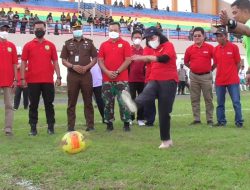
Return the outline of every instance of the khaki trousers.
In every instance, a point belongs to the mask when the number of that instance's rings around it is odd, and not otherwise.
[[[201,90],[204,98],[206,110],[206,117],[207,121],[213,121],[213,112],[214,108],[213,103],[212,84],[212,75],[211,73],[202,75],[198,75],[191,72],[190,73],[190,92],[191,102],[194,120],[196,121],[200,121],[200,102]]]
[[[2,90],[3,88],[4,96],[5,112],[5,126],[4,131],[7,132],[12,132],[13,119],[14,113],[13,107],[12,105],[13,101],[13,97],[12,88],[8,87],[3,87]]]

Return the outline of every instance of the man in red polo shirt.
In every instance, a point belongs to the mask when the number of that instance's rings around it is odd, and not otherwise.
[[[0,88],[3,89],[4,94],[5,114],[5,126],[4,130],[6,135],[8,136],[12,135],[12,131],[13,115],[14,115],[12,105],[13,99],[12,88],[17,86],[17,65],[18,61],[16,48],[15,45],[7,40],[8,31],[10,27],[7,25],[2,25],[0,28],[0,81]]]
[[[227,33],[226,29],[221,27],[217,29],[216,33],[215,33],[217,41],[219,45],[215,47],[214,54],[214,63],[213,68],[217,67],[216,78],[215,83],[216,87],[217,103],[218,104],[216,109],[217,119],[218,123],[213,126],[225,126],[227,122],[225,115],[225,98],[226,90],[228,91],[232,101],[235,113],[235,123],[236,127],[242,127],[243,125],[242,113],[240,99],[240,92],[239,85],[240,81],[239,79],[238,72],[240,65],[241,60],[238,47],[227,40]]]
[[[54,134],[55,115],[53,102],[54,102],[55,93],[53,75],[55,70],[57,76],[56,85],[61,85],[61,80],[60,71],[56,49],[54,44],[44,38],[46,24],[42,21],[38,21],[34,23],[34,30],[36,38],[29,42],[25,44],[22,54],[21,73],[22,86],[28,86],[30,106],[29,104],[29,123],[31,127],[30,135],[35,136],[37,135],[37,130],[36,126],[38,121],[38,109],[40,97],[41,93],[43,98],[45,107],[46,116],[48,127],[47,134]],[[25,72],[26,64],[28,70]]]
[[[194,44],[188,47],[185,53],[184,59],[184,63],[190,70],[190,92],[191,102],[194,120],[190,125],[201,124],[200,115],[200,102],[201,90],[204,97],[206,108],[206,117],[208,125],[213,125],[213,112],[214,108],[213,104],[212,85],[212,75],[211,71],[212,67],[211,60],[213,56],[213,46],[205,42],[204,43],[205,38],[205,34],[204,29],[200,27],[196,27],[193,32]]]
[[[134,100],[136,97],[138,95],[143,91],[145,83],[145,66],[146,66],[145,62],[141,61],[132,61],[128,68],[129,74],[129,88],[132,99]],[[132,54],[133,55],[143,55],[143,49],[141,45],[142,37],[142,32],[137,30],[136,30],[132,32],[131,38],[133,45],[131,46]],[[137,121],[139,126],[145,126],[144,119],[143,107],[137,110]],[[131,116],[132,120],[136,119],[135,118],[135,114],[133,112]]]
[[[107,131],[113,131],[114,111],[114,102],[116,95],[119,104],[121,120],[124,122],[124,131],[130,131],[129,123],[131,120],[131,114],[124,104],[121,98],[121,92],[124,90],[128,90],[128,72],[127,68],[131,61],[131,48],[128,42],[124,40],[120,37],[120,24],[116,22],[109,24],[109,35],[110,39],[101,44],[98,57],[99,58],[98,62],[101,69],[103,73],[103,78],[102,95],[104,102],[104,119],[107,124]]]

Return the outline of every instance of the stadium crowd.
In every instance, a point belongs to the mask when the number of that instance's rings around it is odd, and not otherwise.
[[[98,52],[92,41],[83,35],[81,19],[85,18],[82,13],[80,19],[75,14],[71,17],[62,13],[60,22],[69,24],[73,37],[65,42],[60,56],[63,64],[68,70],[67,83],[68,109],[67,107],[68,131],[75,131],[75,112],[79,91],[81,91],[84,103],[84,114],[87,125],[86,131],[94,131],[94,111],[91,97],[94,93],[101,116],[109,132],[114,131],[114,102],[117,97],[120,111],[120,118],[124,124],[123,128],[125,132],[130,131],[133,120],[137,121],[138,125],[152,127],[154,124],[156,112],[155,99],[158,99],[159,126],[161,143],[159,149],[170,148],[173,144],[170,133],[172,107],[177,93],[185,95],[184,89],[186,85],[190,92],[191,105],[193,114],[193,120],[189,125],[198,125],[202,123],[200,116],[200,101],[201,93],[205,100],[206,120],[207,126],[218,127],[226,126],[227,122],[225,111],[225,95],[228,90],[235,112],[235,127],[242,128],[244,123],[240,99],[240,84],[243,91],[247,87],[243,85],[249,85],[250,79],[250,69],[244,74],[244,62],[242,65],[238,47],[228,40],[228,32],[225,27],[219,27],[214,34],[218,43],[216,48],[207,43],[204,28],[195,26],[192,30],[193,44],[186,48],[183,63],[177,71],[175,47],[162,33],[160,23],[146,29],[140,26],[135,27],[139,22],[130,18],[125,22],[122,15],[119,22],[115,22],[111,17],[105,18],[101,16],[97,25],[97,18],[88,17],[87,22],[100,27],[108,23],[109,39],[101,44]],[[15,15],[11,9],[6,14],[3,8],[0,14],[1,18],[6,18],[7,23],[0,23],[0,71],[5,74],[0,74],[0,86],[4,92],[5,114],[5,134],[9,136],[13,135],[12,130],[14,111],[18,109],[20,98],[20,89],[15,91],[19,93],[13,109],[12,90],[18,87],[27,88],[29,103],[23,103],[26,109],[29,104],[29,119],[30,131],[29,135],[36,136],[38,132],[37,129],[39,101],[41,94],[44,102],[48,128],[48,134],[53,135],[55,131],[54,126],[56,121],[54,107],[55,89],[53,78],[54,71],[57,76],[55,85],[61,86],[61,78],[56,49],[54,44],[44,38],[46,26],[54,23],[52,12],[48,14],[46,22],[40,21],[37,15],[33,16],[28,10],[20,21],[17,11]],[[246,0],[236,0],[232,5],[232,9],[239,12],[233,19],[229,19],[225,10],[221,12],[221,22],[237,33],[244,35],[244,42],[246,46],[248,62],[250,58],[250,30],[249,25],[250,21],[250,2]],[[19,21],[21,25],[21,33],[26,31],[25,25],[29,24],[35,38],[25,44],[21,53],[19,52],[21,63],[18,67],[18,54],[15,45],[8,40],[8,32],[14,32]],[[132,23],[133,28],[131,34],[132,45],[121,37],[121,25]],[[214,114],[213,95],[213,82],[217,96],[216,119],[212,118]],[[217,69],[215,81],[213,81],[212,72]],[[141,44],[145,38],[147,47],[143,48]],[[188,80],[188,75],[185,67],[189,68],[190,84]],[[25,18],[29,14],[29,19]]]

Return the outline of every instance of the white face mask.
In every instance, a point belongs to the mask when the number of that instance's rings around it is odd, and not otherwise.
[[[74,30],[73,32],[73,36],[76,38],[81,38],[83,35],[83,31],[81,30]]]
[[[0,38],[5,39],[6,40],[8,36],[8,32],[4,31],[2,32],[0,32]]]
[[[137,38],[133,40],[134,45],[140,45],[140,44],[142,40]]]
[[[115,32],[109,32],[109,38],[114,39],[119,38],[119,33]]]
[[[157,49],[157,48],[160,44],[159,39],[158,41],[158,37],[157,39],[153,41],[149,41],[148,43],[151,48],[156,49]]]

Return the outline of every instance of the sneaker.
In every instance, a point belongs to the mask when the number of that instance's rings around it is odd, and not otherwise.
[[[196,125],[201,124],[201,121],[194,120],[194,121],[189,124],[190,125]]]
[[[139,126],[145,126],[145,124],[143,120],[139,120],[137,121]]]
[[[219,123],[214,124],[213,127],[225,127],[227,125],[225,123],[221,123],[217,122]]]
[[[168,140],[166,141],[162,141],[161,146],[160,144],[159,149],[166,149],[171,147],[172,145],[173,147],[173,143],[172,140]]]
[[[113,124],[114,123],[111,122],[107,123],[107,129],[105,129],[109,132],[113,130],[114,128],[113,129]]]
[[[236,127],[238,128],[242,128],[243,127],[243,123],[236,123]]]
[[[37,131],[38,130],[34,129],[30,131],[29,136],[36,136],[37,135]]]
[[[135,113],[137,111],[137,107],[134,101],[133,101],[129,92],[125,90],[123,90],[121,94],[121,97],[123,101],[127,107],[130,111],[130,112]]]

